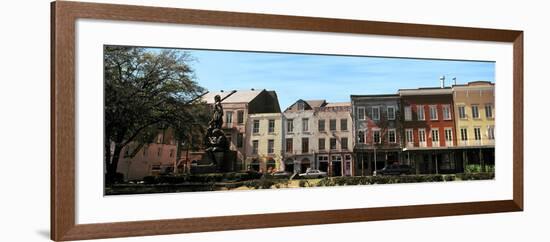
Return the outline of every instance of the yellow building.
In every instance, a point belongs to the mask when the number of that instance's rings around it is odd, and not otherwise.
[[[257,114],[250,114],[248,118],[247,129],[247,147],[248,145],[246,163],[249,168],[250,169],[263,172],[271,172],[279,170],[282,170],[282,141],[283,137],[282,128],[282,117],[281,113],[261,113]]]
[[[495,113],[494,98],[494,84],[486,81],[476,81],[463,85],[454,85],[453,89],[455,112],[456,127],[458,140],[458,146],[469,147],[494,146]]]
[[[456,155],[457,160],[461,160],[462,167],[465,171],[468,169],[475,169],[475,165],[480,165],[482,171],[486,171],[490,167],[494,167],[495,153],[495,112],[494,83],[483,81],[475,81],[467,84],[459,85],[453,85],[453,99],[455,111],[456,132],[458,144]]]

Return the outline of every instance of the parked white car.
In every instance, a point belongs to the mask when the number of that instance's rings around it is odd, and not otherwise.
[[[300,173],[299,176],[301,178],[318,178],[327,177],[327,173],[319,170],[315,169],[308,168],[305,173]]]

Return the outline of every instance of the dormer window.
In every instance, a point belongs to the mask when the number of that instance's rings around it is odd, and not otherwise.
[[[297,106],[298,104],[298,110],[300,111],[304,111],[305,107],[304,103],[302,102],[298,102]]]

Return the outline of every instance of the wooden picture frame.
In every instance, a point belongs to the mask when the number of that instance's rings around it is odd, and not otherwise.
[[[51,239],[57,241],[168,234],[243,229],[322,224],[457,215],[520,211],[523,210],[523,31],[412,24],[338,19],[258,14],[121,5],[69,2],[62,1],[51,3]],[[208,217],[162,220],[121,222],[93,224],[76,224],[75,219],[75,85],[75,21],[82,18],[93,19],[203,25],[290,30],[414,37],[505,42],[513,43],[513,116],[513,200],[508,200],[403,206],[281,213]]]

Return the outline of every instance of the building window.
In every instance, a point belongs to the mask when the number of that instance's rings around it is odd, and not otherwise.
[[[478,105],[473,105],[471,106],[472,112],[472,118],[477,119],[479,119],[479,110]]]
[[[406,142],[409,143],[413,143],[413,130],[411,129],[407,129],[405,130]]]
[[[411,106],[405,106],[404,111],[404,115],[405,121],[411,121],[412,119],[412,111]]]
[[[481,140],[481,128],[479,127],[475,127],[474,130],[474,136],[475,140]]]
[[[253,133],[257,134],[258,132],[259,134],[260,124],[260,120],[254,120],[253,125]]]
[[[429,106],[430,114],[430,119],[432,120],[436,120],[438,119],[437,110],[437,106],[435,105],[431,105]]]
[[[318,143],[319,150],[325,150],[325,144],[326,142],[324,138],[319,138]]]
[[[417,105],[417,116],[418,120],[425,120],[424,107],[423,105]]]
[[[462,106],[458,106],[458,117],[461,119],[466,119],[466,107]]]
[[[289,153],[293,153],[293,139],[291,138],[287,138],[286,141],[286,152]]]
[[[431,130],[432,138],[432,142],[439,142],[439,130],[437,129],[433,129]]]
[[[309,129],[309,120],[308,118],[304,118],[303,120],[302,118],[302,130],[303,132],[307,132]]]
[[[347,131],[348,129],[348,120],[346,119],[341,119],[340,122],[341,129],[339,130],[343,131]]]
[[[488,139],[490,140],[494,140],[494,126],[489,126],[487,127],[487,131]]]
[[[319,164],[319,170],[326,172],[327,172],[328,168],[328,156],[326,155],[321,155],[317,157]]]
[[[298,101],[297,107],[298,105],[298,110],[301,111],[302,111],[306,108],[305,107],[304,103],[300,101],[299,103]]]
[[[258,154],[259,141],[257,140],[253,140],[252,143],[252,154],[256,155],[257,154]]]
[[[388,106],[387,108],[387,112],[388,120],[395,120],[395,107],[393,106]]]
[[[318,122],[318,131],[323,132],[325,131],[325,121],[324,119],[320,119]]]
[[[373,107],[372,108],[372,119],[375,120],[380,120],[380,108],[377,106]]]
[[[444,120],[451,120],[452,116],[451,118],[451,110],[450,105],[443,105],[443,116]]]
[[[389,143],[396,143],[396,130],[394,129],[389,129],[388,132],[388,139]]]
[[[486,118],[493,118],[493,108],[491,104],[486,104],[485,106],[485,110]]]
[[[342,139],[341,137],[341,150],[347,150],[348,148],[348,139],[347,137],[343,137]]]
[[[275,120],[271,120],[273,119],[269,120],[268,132],[270,133],[274,133],[275,131]]]
[[[155,142],[159,144],[163,142],[163,136],[164,135],[160,134],[157,136],[157,141]]]
[[[232,127],[232,120],[233,112],[231,111],[227,111],[225,115],[226,115],[226,127],[230,127],[228,128]]]
[[[151,171],[154,172],[159,172],[161,170],[161,166],[159,165],[152,165],[151,167]]]
[[[468,139],[468,137],[467,128],[461,128],[460,130],[461,136],[461,140],[463,141],[467,141]]]
[[[302,138],[302,153],[309,153],[309,138]]]
[[[448,143],[452,142],[453,138],[452,132],[452,128],[445,128],[445,139],[446,143]]]
[[[381,143],[380,130],[373,130],[373,142],[379,144]]]
[[[274,152],[274,141],[275,140],[271,139],[269,140],[268,141],[268,145],[267,150],[268,154],[273,154]]]
[[[336,121],[335,119],[331,119],[329,122],[329,127],[330,131],[336,131]]]
[[[237,146],[238,148],[242,148],[243,146],[243,133],[238,133],[237,136]]]
[[[227,142],[230,146],[232,142],[232,138],[231,134],[226,134],[226,135]]]
[[[328,162],[328,156],[326,155],[321,155],[319,156],[318,157],[318,161],[321,162]]]
[[[358,120],[365,120],[365,108],[363,107],[358,107],[357,110],[357,116]]]
[[[365,142],[365,135],[363,131],[358,131],[358,138],[357,136],[358,143],[364,144]]]
[[[336,138],[330,138],[330,149],[332,150],[336,150],[336,147],[337,143]]]
[[[294,129],[293,123],[293,119],[289,119],[285,122],[287,122],[287,131],[288,133],[292,133]]]
[[[150,147],[146,146],[143,146],[143,155],[144,157],[148,157],[148,148]]]
[[[425,129],[419,129],[419,142],[422,143],[426,142],[426,134]]]
[[[238,124],[243,124],[244,122],[244,111],[240,110],[238,111],[237,112],[237,120]]]

